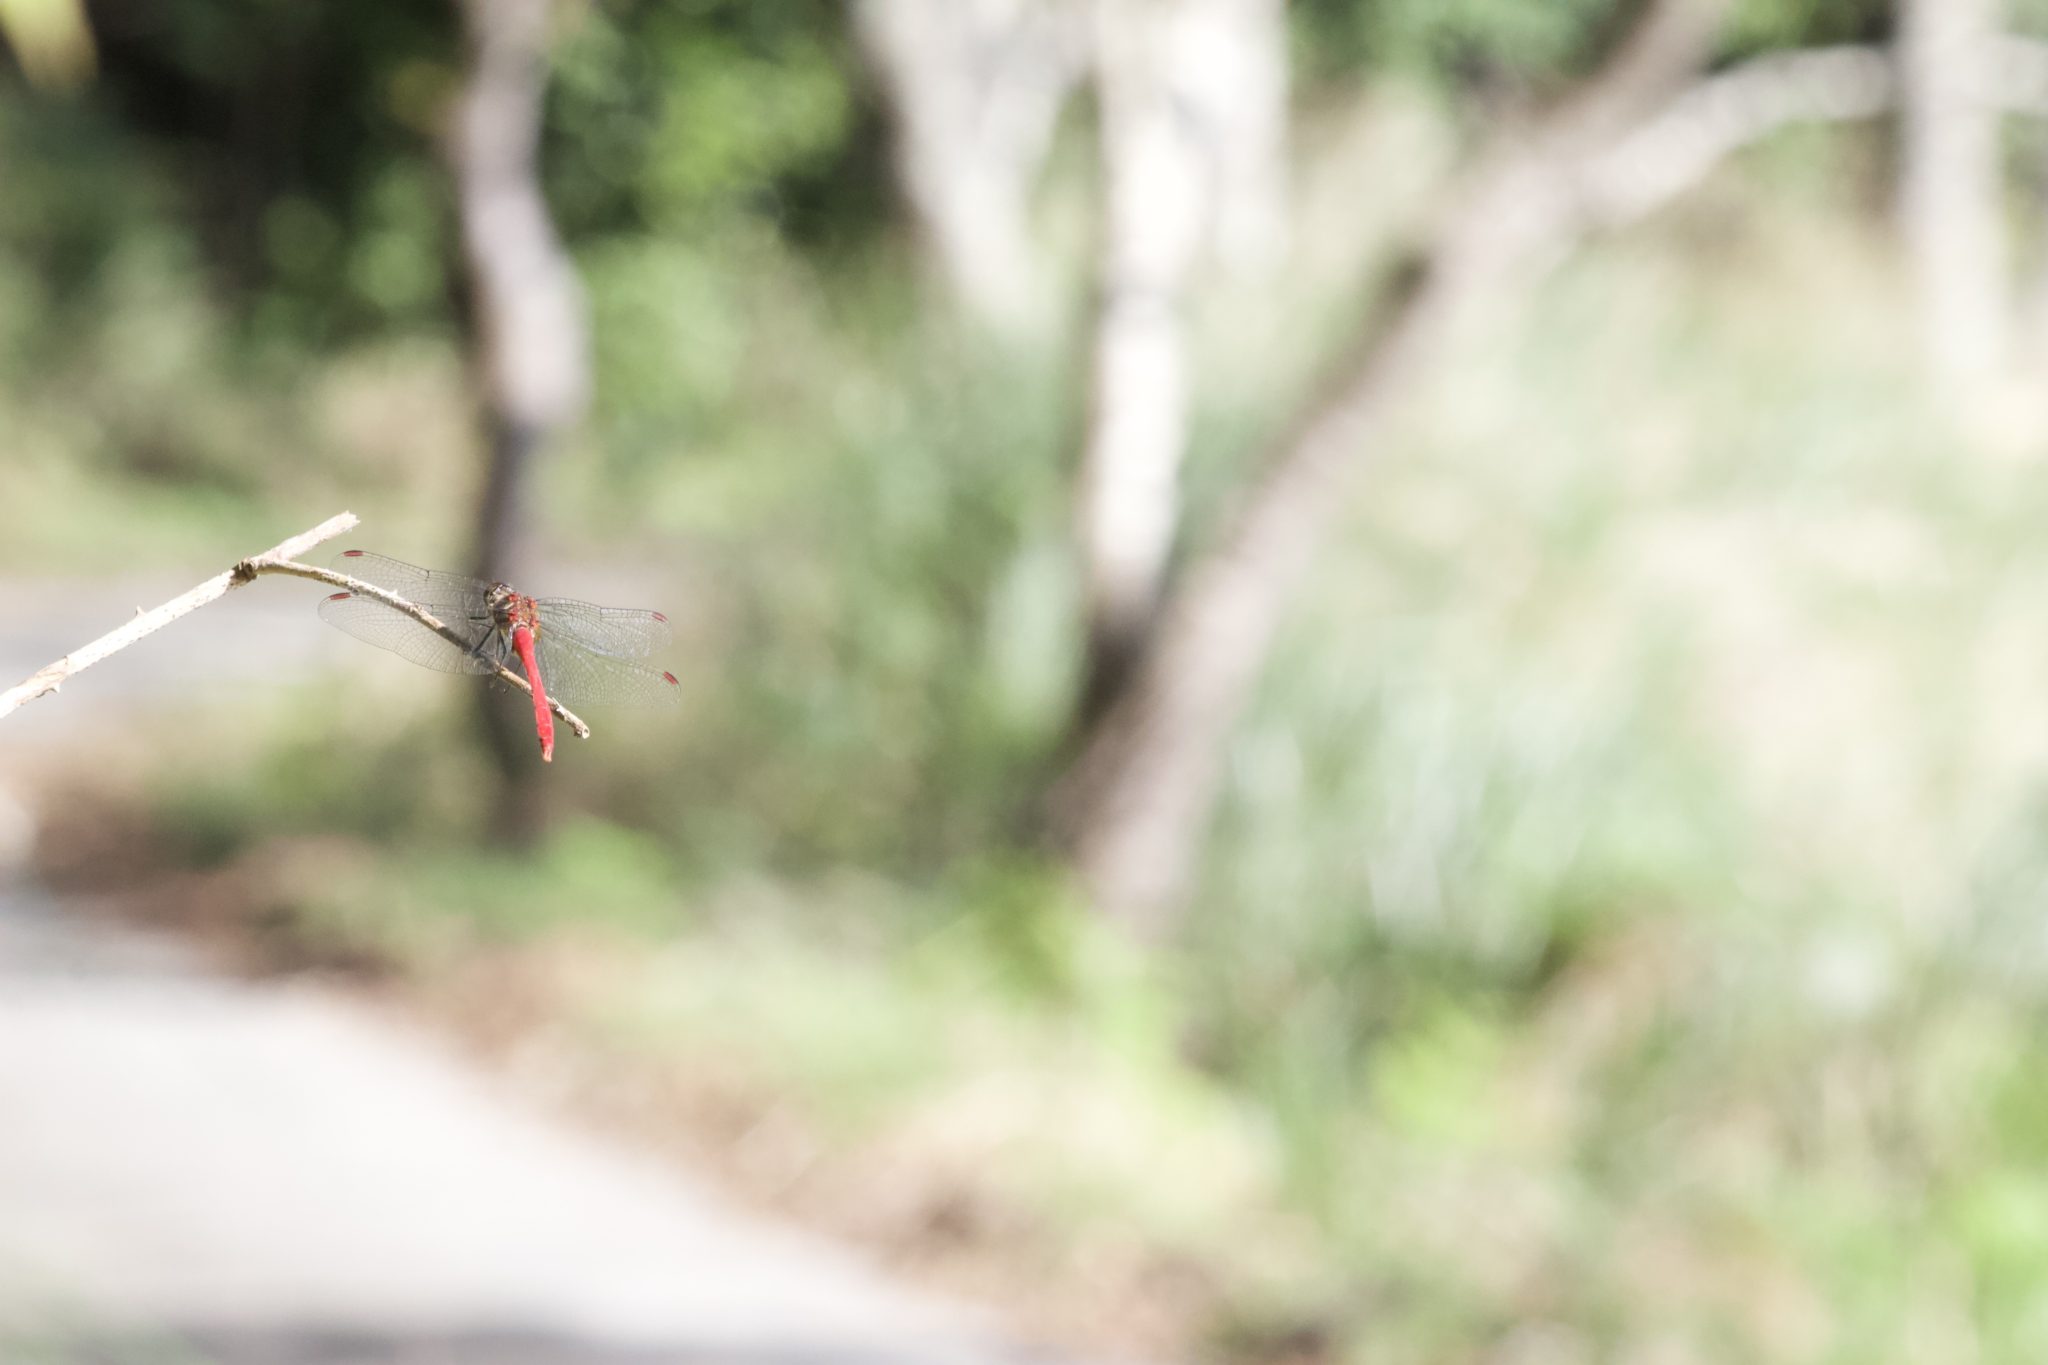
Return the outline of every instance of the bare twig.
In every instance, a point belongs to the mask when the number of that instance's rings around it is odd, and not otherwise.
[[[346,511],[266,551],[243,560],[186,593],[154,609],[140,613],[126,624],[47,666],[0,695],[0,717],[4,717],[27,702],[57,690],[74,675],[129,646],[187,614],[264,575],[281,574],[315,580],[373,599],[405,614],[467,652],[470,643],[423,608],[392,593],[338,572],[301,563],[294,557],[355,527],[359,519]],[[572,712],[550,699],[550,709],[580,738],[589,738],[589,726]],[[495,675],[523,691],[532,691],[525,678],[499,665]]]
[[[217,600],[249,580],[238,565],[153,610],[142,612],[119,628],[30,675],[28,679],[0,695],[0,718],[27,702],[57,690],[74,675],[133,644],[192,611]],[[352,529],[359,523],[353,514],[345,512],[273,548],[257,558],[290,557]]]

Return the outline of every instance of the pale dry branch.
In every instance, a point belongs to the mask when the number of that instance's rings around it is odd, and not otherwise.
[[[126,624],[37,671],[24,681],[0,695],[0,717],[4,717],[29,701],[56,691],[78,673],[137,642],[183,616],[264,575],[280,574],[318,581],[384,603],[467,651],[470,643],[423,608],[392,593],[339,572],[298,562],[295,556],[353,529],[359,520],[346,511],[255,556],[248,557],[186,593],[151,610],[140,612]],[[580,738],[589,738],[589,726],[573,713],[550,698],[550,709]],[[525,678],[499,665],[495,676],[529,694],[531,687]]]
[[[1704,79],[1669,102],[1663,110],[1584,163],[1579,175],[1584,208],[1592,221],[1610,226],[1641,217],[1703,180],[1731,154],[1791,125],[1859,120],[1888,111],[1897,99],[1897,84],[1891,56],[1878,48],[1848,46],[1772,54],[1757,58]]]
[[[1695,186],[1733,154],[1791,126],[1858,121],[1890,112],[1900,103],[1900,84],[1893,54],[1880,47],[1845,45],[1768,54],[1705,78],[1669,101],[1661,111],[1583,162],[1577,173],[1582,211],[1594,226],[1612,227],[1641,218]],[[1985,103],[2005,113],[2048,117],[2048,42],[2006,36],[1985,48],[1975,89]]]
[[[0,717],[6,716],[27,702],[56,691],[75,674],[128,647],[183,616],[218,599],[251,579],[242,570],[252,560],[245,560],[186,593],[150,611],[140,612],[126,624],[37,671],[19,684],[0,695]],[[352,529],[359,523],[353,514],[345,512],[255,557],[261,559],[293,556]]]

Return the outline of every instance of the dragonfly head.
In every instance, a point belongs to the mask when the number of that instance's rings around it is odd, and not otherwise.
[[[532,599],[516,592],[504,582],[494,582],[489,589],[487,603],[493,622],[497,629],[508,632],[517,626],[524,625],[538,634],[537,612]]]
[[[494,624],[502,629],[509,629],[513,624],[513,610],[517,596],[508,585],[502,582],[494,582],[489,588],[486,602]]]

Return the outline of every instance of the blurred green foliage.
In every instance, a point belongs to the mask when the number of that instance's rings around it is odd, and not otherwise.
[[[835,4],[698,2],[567,9],[545,165],[597,317],[599,404],[586,438],[544,476],[550,536],[633,564],[685,623],[681,718],[599,717],[596,740],[566,745],[550,781],[571,818],[535,848],[496,847],[458,685],[376,667],[150,732],[158,825],[179,863],[252,880],[265,922],[319,960],[372,959],[427,979],[495,949],[623,945],[566,1005],[576,1036],[619,1067],[746,1065],[856,1139],[909,1130],[930,1168],[988,1184],[1078,1245],[1141,1242],[1169,1265],[1199,1265],[1218,1349],[1252,1358],[1307,1340],[1352,1360],[1877,1360],[2037,1361],[2048,1346],[2048,1048],[2042,619],[2040,412],[2024,393],[1963,421],[1917,399],[1888,255],[1855,172],[1877,154],[1855,133],[1788,139],[1657,228],[1604,244],[1469,350],[1396,441],[1297,611],[1240,734],[1185,943],[1146,955],[1085,914],[1022,843],[1075,676],[1076,590],[1064,538],[1078,365],[1063,342],[1002,350],[924,318],[887,218],[879,127]],[[17,564],[203,561],[348,502],[375,518],[379,546],[430,559],[472,479],[433,121],[454,77],[454,27],[441,7],[209,3],[106,5],[104,81],[71,98],[0,86],[0,502],[35,508],[0,552]],[[1296,18],[1320,97],[1378,77],[1548,88],[1581,67],[1614,18],[1608,5],[1302,1]],[[1264,320],[1204,311],[1200,486],[1206,507],[1301,388],[1314,338],[1342,328],[1326,280],[1276,285]],[[1730,50],[1882,35],[1873,3],[1745,4]],[[1356,234],[1353,212],[1304,233]]]
[[[561,44],[550,100],[547,153],[550,199],[572,241],[639,229],[674,237],[698,237],[738,216],[769,219],[800,239],[842,241],[876,225],[886,200],[876,115],[857,80],[841,6],[822,0],[722,0],[681,5],[593,6],[580,13]]]
[[[404,420],[383,431],[350,412],[323,426],[306,412],[361,402],[353,392],[327,395],[335,355],[379,356],[403,340],[446,350],[458,327],[449,200],[436,143],[458,80],[459,34],[451,6],[374,2],[344,8],[219,0],[164,6],[111,1],[94,12],[103,56],[99,80],[74,96],[34,98],[0,71],[0,306],[0,387],[18,435],[0,490],[59,510],[0,556],[39,563],[77,557],[84,527],[119,529],[136,549],[196,547],[251,533],[273,504],[328,501],[366,475],[425,468],[458,477],[467,466],[459,409],[437,414],[431,449],[412,452]],[[759,288],[813,289],[805,257],[828,263],[875,247],[889,202],[879,119],[851,56],[841,7],[826,0],[566,7],[545,132],[548,191],[585,277],[597,324],[596,457],[618,462],[617,507],[640,495],[634,473],[718,440],[745,368]],[[400,518],[416,507],[417,489],[395,489]]]
[[[1516,79],[1556,77],[1585,56],[1594,33],[1614,8],[1605,0],[1562,0],[1555,4],[1531,5],[1509,0],[1453,0],[1449,3],[1407,0],[1303,0],[1297,16],[1299,53],[1311,81],[1355,72],[1358,67],[1389,68],[1452,83],[1489,78]]]

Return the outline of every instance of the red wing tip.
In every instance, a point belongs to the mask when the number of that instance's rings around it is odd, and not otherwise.
[[[357,549],[342,551],[341,557],[348,558],[361,557],[367,552]]]
[[[325,600],[331,602],[350,599],[356,595],[351,592],[344,591],[331,594]]]
[[[654,619],[665,624],[669,621],[665,614],[658,612],[650,612]]]
[[[670,686],[679,686],[679,681],[673,673],[663,672],[662,677]]]

